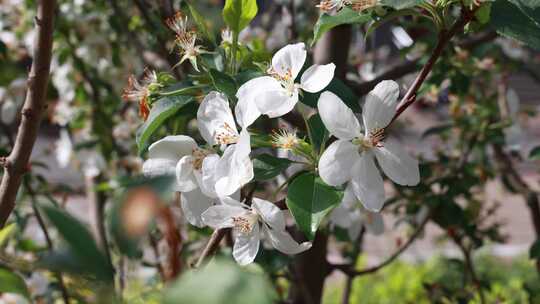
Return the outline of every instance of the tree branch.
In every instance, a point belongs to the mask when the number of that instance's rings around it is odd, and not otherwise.
[[[231,228],[221,228],[223,229],[218,229],[214,231],[210,238],[201,255],[196,263],[194,267],[199,269],[202,265],[205,259],[210,256],[213,255],[218,248],[221,241],[223,239],[230,229]]]
[[[54,23],[54,16],[56,4],[55,0],[42,0],[38,2],[37,15],[35,25],[38,31],[34,41],[34,50],[32,66],[28,78],[28,87],[25,101],[23,106],[22,117],[13,149],[7,158],[2,159],[2,164],[4,167],[4,174],[0,186],[0,228],[3,228],[15,206],[16,195],[21,184],[23,174],[26,172],[33,147],[36,140],[38,131],[46,106],[46,94],[49,75],[52,50]]]

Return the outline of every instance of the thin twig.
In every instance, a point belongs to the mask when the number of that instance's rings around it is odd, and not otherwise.
[[[3,159],[4,173],[0,186],[0,228],[3,228],[15,206],[16,195],[21,184],[23,174],[26,172],[31,153],[36,140],[39,127],[46,108],[46,97],[52,51],[52,44],[54,25],[54,17],[56,5],[56,0],[43,0],[38,2],[38,10],[36,20],[37,34],[34,41],[34,49],[33,60],[27,83],[28,87],[25,101],[22,112],[22,117],[13,149],[8,157]]]
[[[208,242],[200,256],[194,267],[199,269],[202,265],[205,259],[210,256],[213,255],[218,248],[221,241],[223,239],[230,229],[231,228],[224,228],[220,229],[216,229],[211,236]]]
[[[473,258],[472,260],[470,249],[465,246],[462,239],[454,235],[453,240],[463,253],[466,268],[471,277],[471,279],[477,290],[482,304],[486,303],[480,280],[479,281],[478,276],[474,267]]]

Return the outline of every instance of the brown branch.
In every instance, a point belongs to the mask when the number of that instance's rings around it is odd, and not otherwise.
[[[0,186],[0,229],[4,226],[15,206],[16,195],[21,184],[23,174],[26,172],[33,147],[36,140],[39,127],[46,108],[46,96],[52,52],[54,15],[56,4],[55,0],[42,0],[38,2],[37,15],[35,25],[37,28],[37,34],[34,41],[34,49],[33,60],[27,83],[28,87],[25,101],[23,106],[22,117],[13,149],[8,157],[3,160],[4,172]]]
[[[480,303],[482,304],[486,303],[484,294],[481,285],[481,283],[476,272],[471,255],[471,250],[465,246],[462,239],[455,235],[452,239],[462,252],[464,257],[466,270],[470,275],[471,279],[477,290],[480,298]]]
[[[180,255],[181,247],[182,243],[180,234],[179,234],[174,216],[171,210],[168,206],[163,206],[159,212],[159,216],[163,221],[165,228],[163,232],[169,249],[167,260],[168,260],[167,270],[165,274],[168,281],[172,281],[180,274],[182,266],[181,264]]]
[[[216,229],[211,236],[208,242],[195,265],[193,266],[196,268],[200,268],[206,258],[214,254],[215,252],[219,247],[219,245],[222,239],[223,239],[230,229],[231,228],[223,228],[221,229]]]
[[[354,270],[354,265],[348,264],[336,264],[330,266],[334,269],[337,269],[350,276],[358,276],[372,273],[376,272],[381,269],[390,264],[402,254],[421,234],[432,215],[428,215],[420,224],[405,244],[404,244],[394,253],[385,260],[378,265],[361,270]]]

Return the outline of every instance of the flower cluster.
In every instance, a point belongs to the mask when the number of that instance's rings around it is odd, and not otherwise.
[[[199,227],[208,226],[215,229],[232,228],[234,236],[233,256],[239,264],[245,265],[254,261],[262,236],[277,250],[287,254],[299,253],[312,247],[310,242],[298,243],[286,231],[286,221],[282,210],[273,203],[254,197],[242,202],[238,198],[241,188],[254,178],[254,170],[251,158],[251,136],[247,129],[262,115],[274,118],[284,115],[293,110],[303,91],[313,93],[321,92],[333,79],[335,66],[331,63],[326,65],[313,65],[301,73],[307,54],[303,43],[284,46],[274,55],[265,75],[248,80],[236,92],[237,102],[234,108],[234,115],[226,95],[215,91],[208,92],[200,104],[197,113],[197,127],[205,143],[200,145],[191,137],[184,135],[168,136],[152,144],[148,151],[148,158],[143,165],[143,171],[146,176],[170,175],[176,179],[175,190],[181,192],[181,204],[185,217],[191,224]],[[383,80],[367,97],[363,113],[363,128],[353,112],[335,95],[328,91],[322,92],[318,101],[318,111],[325,126],[337,139],[319,157],[313,157],[308,143],[298,138],[295,131],[276,131],[270,136],[274,147],[288,150],[311,161],[311,169],[318,167],[318,172],[323,181],[332,186],[345,188],[345,195],[340,206],[333,211],[330,219],[334,226],[348,229],[351,237],[356,238],[363,224],[374,233],[380,233],[385,229],[380,214],[374,213],[380,211],[384,202],[383,180],[374,162],[375,157],[386,175],[400,185],[416,185],[419,181],[418,162],[412,158],[394,141],[386,137],[386,128],[395,114],[399,91],[396,82]],[[185,21],[170,22],[170,27],[177,32],[185,31]]]

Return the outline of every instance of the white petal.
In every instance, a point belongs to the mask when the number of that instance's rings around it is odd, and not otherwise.
[[[176,169],[177,161],[171,159],[161,158],[150,158],[143,163],[142,170],[144,176],[151,178],[165,175],[174,176],[176,175]]]
[[[255,212],[260,215],[263,221],[267,224],[274,229],[281,230],[285,230],[286,225],[285,224],[285,220],[282,211],[274,204],[265,200],[260,199],[256,198],[253,198],[252,203],[252,207]]]
[[[330,91],[326,91],[321,94],[317,105],[319,113],[324,124],[331,134],[341,139],[347,139],[349,140],[361,136],[361,128],[358,120],[350,108],[344,104],[340,98]]]
[[[351,179],[351,169],[359,157],[357,146],[346,140],[337,140],[330,145],[323,153],[319,161],[319,174],[323,181],[329,185],[336,186],[343,184]]]
[[[335,65],[332,63],[324,65],[314,65],[309,68],[305,71],[301,77],[301,88],[305,91],[309,92],[314,93],[318,92],[324,89],[330,83],[333,78],[335,69]]]
[[[366,211],[365,210],[364,218],[363,222],[367,230],[371,233],[375,235],[379,235],[383,233],[385,229],[384,222],[383,218],[381,213],[377,213]]]
[[[352,186],[351,183],[348,183],[345,189],[343,197],[340,205],[350,209],[352,209],[356,208],[357,204],[359,203],[358,199],[355,194]]]
[[[167,159],[174,160],[175,164],[182,157],[186,155],[191,155],[192,152],[197,146],[196,142],[191,137],[182,135],[177,135],[175,136],[168,136],[154,143],[150,146],[148,150],[148,154],[149,158],[163,158]]]
[[[238,90],[236,95],[238,102],[235,108],[235,113],[238,124],[245,129],[254,122],[261,114],[256,104],[256,101],[259,95],[264,94],[269,91],[282,91],[283,89],[280,83],[272,77],[265,76],[252,79],[242,85]]]
[[[188,192],[182,192],[180,200],[181,200],[181,206],[183,214],[186,218],[190,224],[198,227],[202,227],[205,225],[202,219],[202,215],[209,207],[213,205],[214,200],[204,195],[200,190],[201,189],[196,188],[195,190]]]
[[[55,153],[56,159],[60,167],[63,168],[67,167],[70,161],[73,154],[73,145],[68,132],[67,129],[62,129],[60,132],[60,138],[56,142],[56,146]]]
[[[236,236],[233,248],[233,256],[237,263],[243,266],[247,265],[253,262],[257,254],[259,248],[260,242],[260,237],[259,226],[257,223],[249,234],[244,234],[240,233],[236,235]]]
[[[384,184],[381,176],[375,165],[373,153],[364,152],[360,158],[355,164],[353,168],[351,184],[356,195],[364,207],[369,210],[375,212],[380,211],[384,203],[385,198],[384,195]]]
[[[303,66],[306,59],[307,54],[304,43],[298,43],[296,44],[290,44],[277,51],[274,55],[272,59],[272,66],[275,71],[281,76],[286,75],[290,71],[294,80]]]
[[[335,208],[333,209],[331,214],[330,217],[330,221],[335,225],[341,228],[345,229],[349,228],[352,222],[351,215],[351,209],[346,207],[342,204],[340,204]]]
[[[265,234],[271,243],[274,248],[283,253],[292,255],[293,254],[297,254],[307,250],[311,248],[312,244],[311,242],[305,242],[300,244],[293,239],[287,231],[283,230],[271,229],[267,227],[264,227]]]
[[[210,197],[218,197],[215,191],[216,177],[216,168],[220,158],[218,154],[210,154],[204,158],[202,165],[201,172],[201,177],[199,181],[199,185],[201,189],[204,194]]]
[[[253,179],[254,175],[253,169],[253,165],[249,156],[250,151],[249,142],[249,133],[244,129],[241,134],[239,142],[226,148],[223,155],[217,164],[216,169],[216,183],[215,187],[218,197],[229,196],[235,192],[244,185]]]
[[[258,108],[261,113],[266,115],[271,118],[274,118],[282,116],[293,110],[294,107],[298,101],[298,91],[296,88],[291,96],[284,88],[280,90],[272,91],[268,91],[258,96],[256,102]]]
[[[192,164],[193,159],[191,155],[186,155],[180,159],[176,165],[176,179],[179,191],[184,192],[188,192],[193,190],[197,188],[197,181],[193,173],[193,162]]]
[[[229,103],[225,95],[218,92],[212,91],[202,101],[197,112],[197,120],[200,133],[203,138],[211,145],[216,145],[215,137],[217,132],[223,130],[224,126],[228,126],[228,130],[230,130],[232,135],[238,135],[235,121],[230,108]]]
[[[386,80],[381,82],[366,96],[366,100],[363,109],[363,119],[366,130],[371,131],[375,129],[384,128],[388,125],[396,112],[397,101],[399,94],[399,85],[394,81]]]
[[[373,149],[379,164],[385,174],[392,180],[398,184],[403,185],[413,186],[418,184],[420,180],[418,161],[410,156],[403,148],[400,144],[390,139],[386,139],[384,142],[382,147],[378,147]]]
[[[202,213],[201,217],[204,224],[209,226],[215,229],[230,227],[234,226],[232,218],[233,217],[241,216],[249,211],[239,206],[235,206],[226,204],[222,204],[209,207],[206,211]]]

